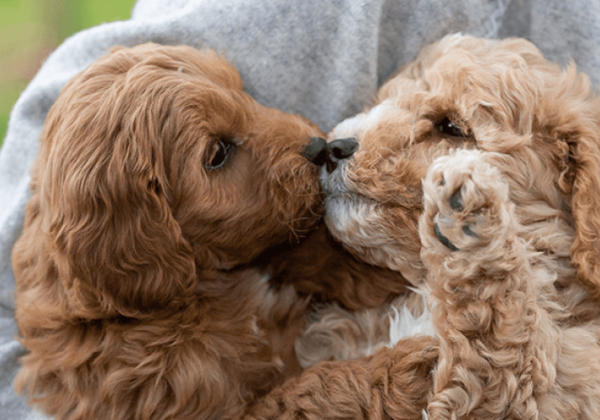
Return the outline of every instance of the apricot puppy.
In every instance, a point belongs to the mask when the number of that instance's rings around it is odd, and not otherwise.
[[[305,119],[261,106],[244,93],[238,72],[217,54],[182,46],[172,47],[147,44],[115,50],[88,67],[67,84],[49,113],[41,137],[41,148],[32,172],[31,191],[23,233],[14,248],[12,257],[17,284],[17,319],[23,345],[28,351],[17,379],[17,389],[28,393],[34,403],[57,418],[82,419],[234,418],[241,415],[246,404],[281,381],[287,372],[297,370],[291,336],[298,332],[308,300],[288,286],[270,287],[268,271],[250,264],[268,248],[292,244],[312,230],[320,218],[322,201],[316,167],[300,154],[312,138],[321,132]]]
[[[600,101],[590,91],[588,78],[570,66],[564,70],[546,60],[532,44],[520,38],[494,41],[453,34],[424,49],[421,54],[380,89],[374,107],[339,124],[328,137],[334,141],[356,142],[358,148],[350,157],[330,155],[320,177],[326,193],[326,223],[332,234],[352,253],[365,261],[401,272],[408,281],[429,298],[435,335],[440,339],[440,352],[426,409],[430,419],[534,419],[600,419],[600,210]],[[379,335],[381,343],[389,343],[398,325],[389,321],[389,313],[381,309],[379,320],[391,325]],[[364,319],[370,313],[337,315],[348,320]],[[334,308],[322,311],[320,320],[340,310]],[[423,310],[413,308],[412,315],[417,317]],[[343,335],[335,331],[330,342]],[[345,354],[332,354],[333,358],[349,357]]]

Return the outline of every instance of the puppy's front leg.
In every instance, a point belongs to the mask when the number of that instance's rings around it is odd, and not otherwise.
[[[497,169],[486,163],[486,153],[464,150],[437,160],[430,169],[424,182],[424,211],[419,222],[419,230],[423,246],[421,255],[428,271],[428,280],[434,299],[433,320],[441,341],[439,362],[434,378],[434,394],[428,405],[429,419],[503,419],[508,418],[533,419],[539,416],[534,387],[552,373],[541,371],[540,362],[556,353],[539,345],[539,330],[553,330],[539,325],[550,321],[537,303],[534,285],[544,281],[536,276],[546,275],[531,265],[533,253],[518,235],[519,228],[508,193],[508,187]]]
[[[385,348],[371,356],[353,360],[325,362],[316,365],[306,370],[298,377],[289,380],[255,403],[246,418],[247,420],[272,419],[375,419],[421,420],[432,385],[432,371],[438,356],[438,340],[432,337],[422,336],[399,341],[394,348]]]

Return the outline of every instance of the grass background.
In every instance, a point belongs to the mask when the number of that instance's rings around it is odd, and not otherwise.
[[[81,30],[105,22],[127,19],[136,0],[0,0],[0,71],[0,146],[4,138],[11,109],[21,92],[40,67],[46,57],[67,37]]]

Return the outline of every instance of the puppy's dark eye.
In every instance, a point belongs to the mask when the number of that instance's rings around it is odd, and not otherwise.
[[[231,154],[234,148],[234,144],[230,142],[222,140],[217,140],[219,141],[214,142],[208,154],[206,162],[204,165],[206,169],[217,169],[223,167],[226,162]]]
[[[451,121],[448,117],[444,117],[442,120],[437,123],[437,128],[441,133],[449,136],[458,137],[467,137],[467,135],[459,125]]]

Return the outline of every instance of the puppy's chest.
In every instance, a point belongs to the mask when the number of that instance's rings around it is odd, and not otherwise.
[[[345,310],[336,306],[329,306],[321,308],[311,314],[311,321],[303,333],[298,339],[295,346],[298,358],[303,369],[324,360],[347,360],[372,355],[384,347],[393,347],[400,340],[409,337],[426,335],[431,336],[435,335],[430,313],[426,303],[426,292],[418,292],[399,297],[393,301],[379,308],[355,312]]]

